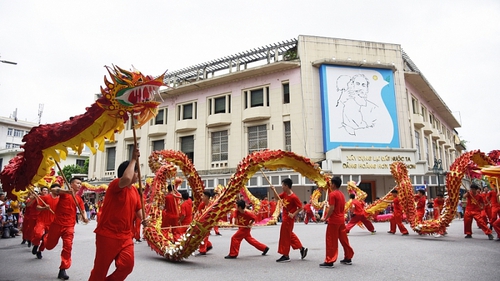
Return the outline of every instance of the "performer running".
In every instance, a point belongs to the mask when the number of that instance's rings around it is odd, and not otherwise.
[[[69,279],[69,277],[66,273],[66,269],[70,268],[72,262],[71,257],[72,248],[74,236],[75,216],[77,208],[75,201],[75,198],[83,211],[84,206],[83,201],[80,196],[73,197],[79,190],[81,187],[81,179],[76,177],[70,179],[70,190],[67,190],[56,187],[54,188],[54,192],[59,195],[59,202],[55,211],[55,217],[53,222],[50,226],[49,232],[44,238],[43,242],[47,250],[52,250],[58,244],[59,238],[62,238],[63,244],[61,254],[61,263],[59,269],[58,278],[65,280]],[[88,223],[88,219],[84,211],[82,215],[85,223]]]
[[[493,228],[497,234],[497,241],[500,241],[500,204],[498,196],[496,184],[491,180],[490,181],[490,182],[492,189],[488,194],[488,200],[491,205],[492,212],[491,220],[491,224]]]
[[[260,251],[262,251],[262,255],[266,255],[269,249],[266,245],[261,243],[251,236],[251,228],[256,221],[256,217],[254,213],[247,210],[245,210],[246,205],[244,200],[239,200],[235,203],[237,204],[237,209],[234,213],[234,217],[233,222],[239,227],[237,231],[231,238],[230,251],[228,256],[225,256],[225,259],[234,259],[238,257],[241,241],[244,239],[251,245]]]
[[[300,249],[301,259],[304,259],[307,255],[308,249],[304,247],[299,239],[293,231],[295,218],[302,209],[302,204],[300,200],[292,190],[292,179],[287,178],[282,181],[283,192],[279,195],[273,185],[270,186],[274,193],[276,198],[280,198],[283,204],[282,223],[280,229],[280,234],[278,251],[282,256],[275,262],[290,262],[289,254],[291,246],[294,250]]]
[[[179,224],[179,216],[180,212],[179,207],[179,201],[180,195],[174,190],[174,186],[172,184],[168,184],[167,189],[167,193],[165,197],[165,203],[164,208],[162,212],[162,224],[161,226],[163,230],[164,235],[168,236],[168,233],[172,233],[172,237],[176,240],[179,238],[180,234],[179,230],[177,227]]]
[[[22,233],[23,237],[23,241],[28,241],[28,247],[31,247],[34,230],[39,212],[36,207],[37,207],[36,198],[34,193],[30,191],[28,198],[25,203],[26,205],[23,220],[24,220],[23,225]],[[46,186],[41,189],[42,195],[44,191],[44,188],[48,190]]]
[[[344,251],[344,259],[339,262],[343,264],[351,265],[354,252],[351,246],[350,246],[344,221],[345,196],[339,189],[342,183],[341,177],[333,177],[331,181],[333,183],[328,196],[328,213],[320,220],[328,222],[325,236],[326,252],[326,256],[324,262],[319,265],[320,267],[327,268],[334,268],[334,263],[338,257],[338,242],[340,241]]]
[[[59,201],[59,197],[55,192],[56,188],[62,187],[57,183],[51,184],[51,191],[49,194],[47,186],[42,188],[42,196],[39,198],[48,205],[47,206],[40,202],[37,201],[36,208],[39,213],[37,217],[35,226],[34,228],[32,242],[33,246],[32,250],[32,254],[37,256],[38,259],[42,259],[42,252],[45,248],[43,243],[41,243],[42,237],[49,232],[50,226],[55,218],[55,214],[51,213],[56,210]]]
[[[364,204],[363,202],[356,199],[355,198],[355,194],[351,194],[349,196],[351,200],[352,198],[351,208],[352,214],[351,218],[346,227],[346,233],[349,233],[352,228],[359,222],[362,222],[371,234],[375,234],[376,232],[373,225],[367,218],[368,215],[364,209]]]
[[[180,221],[180,225],[185,226],[179,229],[180,233],[184,233],[186,232],[188,227],[187,226],[191,223],[192,219],[192,211],[193,206],[192,205],[192,201],[187,192],[183,192],[182,195],[183,201],[181,205],[181,214],[179,219]]]
[[[199,250],[199,255],[206,255],[206,253],[212,249],[212,244],[209,240],[209,237],[210,233],[208,233],[204,239],[203,243],[200,245]],[[210,203],[211,193],[208,191],[204,191],[204,193],[202,197],[202,201],[199,205],[198,208],[198,212],[203,212],[203,211]]]
[[[484,202],[482,197],[478,191],[480,187],[473,183],[470,187],[470,191],[464,194],[464,198],[467,198],[467,202],[466,207],[464,218],[464,233],[466,234],[465,238],[472,238],[472,220],[474,219],[483,232],[488,236],[489,240],[493,240],[492,230],[489,229],[484,221],[481,216],[481,211],[484,207]]]
[[[138,148],[135,148],[131,160],[121,163],[117,171],[118,178],[113,180],[108,187],[97,226],[94,232],[96,233],[96,252],[94,262],[94,266],[88,281],[115,280],[125,280],[128,275],[133,271],[134,261],[133,224],[135,218],[139,216],[144,226],[146,222],[143,217],[140,198],[137,189],[132,185],[138,181],[138,173],[136,169],[136,164],[140,154]],[[116,270],[107,277],[108,270],[112,261],[115,261]]]
[[[304,210],[305,214],[304,221],[305,224],[308,224],[309,220],[313,220],[312,221],[317,223],[317,221],[314,213],[312,209],[311,203],[309,200],[309,203],[305,201],[304,202]]]
[[[387,232],[394,235],[396,231],[396,226],[398,227],[403,236],[409,235],[408,230],[407,230],[402,222],[403,214],[403,210],[400,201],[398,197],[398,192],[395,188],[391,191],[393,198],[393,200],[383,200],[386,202],[392,202],[393,206],[393,215],[390,220],[390,230]]]
[[[421,189],[420,188],[415,196],[415,201],[417,202],[416,209],[416,214],[417,222],[422,222],[425,214],[426,201],[425,190]]]

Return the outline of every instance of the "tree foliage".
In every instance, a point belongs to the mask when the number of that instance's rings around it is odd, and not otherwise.
[[[88,158],[85,162],[84,166],[82,167],[75,164],[71,165],[67,165],[62,168],[62,171],[67,180],[69,181],[72,176],[72,174],[88,174]]]

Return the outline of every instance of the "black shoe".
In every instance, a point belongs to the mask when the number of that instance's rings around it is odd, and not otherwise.
[[[408,233],[403,233],[402,235],[404,236],[408,236],[410,234]]]
[[[223,258],[228,259],[235,259],[238,257],[234,256],[232,256],[228,255]]]
[[[493,240],[494,238],[492,234],[488,234],[488,238],[489,240]]]
[[[371,232],[372,235],[376,234],[376,231],[375,230]]]
[[[42,259],[42,257],[43,257],[41,252],[39,251],[36,253],[37,259]]]
[[[33,246],[32,245],[31,241],[28,241],[27,246],[29,247]]]
[[[139,243],[143,241],[140,239],[136,239],[136,243],[137,242]]]
[[[277,262],[281,262],[279,263],[286,262],[290,262],[290,258],[287,256],[284,255],[282,256],[277,260],[275,261]]]
[[[212,246],[208,246],[207,248],[207,252],[213,249],[213,247]]]
[[[472,238],[472,235],[468,234],[463,238]]]
[[[26,242],[26,240],[22,240],[21,244],[24,245]]]
[[[266,247],[264,251],[262,253],[263,256],[265,256],[269,250],[269,247]]]
[[[221,233],[216,233],[217,236],[222,236]]]
[[[65,269],[61,269],[59,270],[58,279],[67,280],[69,279],[69,277],[66,273]]]
[[[387,231],[387,233],[391,234],[395,234],[395,232]]]
[[[37,254],[38,248],[39,246],[38,245],[34,245],[32,249],[32,254],[35,255]]]
[[[303,259],[307,256],[308,250],[308,248],[301,247],[303,248],[300,249],[301,259]]]
[[[339,262],[346,265],[352,265],[352,263],[351,259],[344,259]]]
[[[333,262],[331,263],[327,263],[326,262],[319,264],[319,267],[322,268],[332,268],[334,267],[334,263]]]

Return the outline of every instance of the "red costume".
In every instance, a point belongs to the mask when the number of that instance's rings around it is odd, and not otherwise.
[[[408,234],[408,230],[405,227],[402,222],[403,214],[402,206],[398,197],[395,197],[393,201],[393,216],[390,220],[390,230],[389,232],[394,234],[396,231],[396,226],[398,227],[400,232],[405,235]]]
[[[282,200],[283,204],[282,222],[280,230],[280,235],[278,249],[278,253],[288,257],[290,250],[291,246],[294,250],[298,249],[302,249],[302,243],[293,231],[295,218],[290,218],[288,213],[293,213],[302,207],[302,203],[298,197],[293,192],[290,196],[284,192],[279,195]]]
[[[191,198],[186,199],[181,205],[181,217],[183,217],[182,221],[180,223],[183,227],[179,229],[181,233],[185,233],[186,232],[188,227],[187,227],[192,221],[192,202]]]
[[[96,236],[96,252],[93,269],[92,269],[89,281],[114,280],[125,280],[128,275],[132,272],[134,264],[134,246],[132,238],[133,236],[133,224],[138,212],[141,212],[141,207],[140,198],[137,189],[132,186],[120,188],[119,185],[120,177],[112,181],[109,185],[100,214],[99,221],[95,230]],[[116,269],[111,275],[107,276],[108,270],[112,261],[115,260]]]
[[[53,214],[50,210],[47,209],[43,210],[38,210],[39,214],[36,221],[36,226],[35,224],[32,240],[32,244],[35,246],[40,246],[38,249],[40,252],[44,250],[44,244],[40,243],[43,235],[49,231],[49,228],[55,218],[55,214]],[[54,197],[50,194],[39,197],[49,206],[51,210],[55,212],[56,209],[59,202],[59,196]],[[39,204],[33,204],[43,206],[42,204],[37,202]]]
[[[211,249],[212,249],[212,244],[209,240],[209,237],[210,233],[208,233],[204,239],[203,243],[200,245],[199,250],[200,254],[204,254]],[[205,203],[203,202],[201,202],[198,207],[198,212],[202,212],[205,208]]]
[[[330,192],[328,198],[329,208],[334,208],[332,214],[328,219],[328,223],[325,238],[326,248],[326,252],[325,263],[333,263],[337,260],[338,256],[338,242],[340,242],[344,250],[344,259],[350,260],[353,256],[354,252],[351,246],[350,246],[344,221],[345,198],[342,192],[338,190]]]
[[[251,211],[246,210],[242,213],[237,210],[234,212],[235,224],[240,226],[236,232],[231,238],[230,251],[229,256],[234,257],[238,257],[241,241],[244,239],[251,245],[260,251],[264,252],[267,246],[261,243],[251,236],[251,228],[247,227],[256,221],[256,216]]]
[[[305,216],[304,221],[305,224],[308,224],[309,220],[312,220],[313,222],[317,222],[314,213],[311,208],[311,204],[309,203],[307,203],[304,207]]]
[[[74,226],[76,222],[75,216],[77,207],[71,194],[59,194],[59,200],[55,212],[55,217],[53,222],[50,226],[49,232],[44,238],[43,242],[47,250],[51,250],[58,244],[59,238],[62,238],[63,243],[61,255],[61,263],[59,268],[64,270],[70,268],[71,264],[71,254],[74,235]],[[84,210],[84,204],[82,198],[76,195],[76,199],[82,210]]]
[[[415,200],[417,203],[416,208],[416,212],[417,222],[422,222],[425,214],[426,200],[426,196],[424,195],[417,195],[415,196]]]
[[[23,240],[29,241],[33,241],[34,230],[39,212],[36,208],[37,205],[35,199],[31,198],[26,201],[27,206],[25,208],[23,227],[22,231],[23,237],[22,235]]]
[[[435,220],[439,219],[440,215],[441,215],[441,211],[444,207],[444,199],[436,198],[433,201],[433,206],[434,212],[433,216]]]
[[[351,205],[354,210],[350,220],[347,225],[346,228],[346,232],[349,233],[352,228],[359,222],[361,222],[366,226],[367,230],[373,233],[375,232],[374,226],[373,225],[367,218],[367,214],[365,210],[364,209],[364,203],[358,200],[354,199],[353,198]]]
[[[270,214],[271,217],[274,213],[276,209],[277,203],[275,200],[273,200],[269,202]]]
[[[491,222],[490,222],[494,229],[497,233],[497,238],[500,238],[500,204],[498,200],[497,191],[498,190],[494,189],[488,193],[488,198],[491,205]]]
[[[467,235],[472,235],[472,220],[475,219],[477,223],[479,228],[481,228],[486,235],[493,233],[487,226],[485,222],[481,216],[481,211],[484,204],[483,197],[479,194],[474,195],[470,190],[467,194],[467,201],[465,213],[464,218],[464,233]]]
[[[263,199],[261,202],[261,207],[262,219],[269,218],[271,216],[270,211],[270,203],[267,199]]]
[[[162,212],[162,223],[161,227],[166,229],[163,229],[164,235],[168,235],[169,232],[171,232],[175,240],[180,236],[180,232],[178,228],[175,228],[175,226],[179,226],[179,205],[178,201],[179,199],[175,197],[172,193],[168,193],[165,197],[165,204],[164,208]],[[174,228],[167,228],[172,227]]]

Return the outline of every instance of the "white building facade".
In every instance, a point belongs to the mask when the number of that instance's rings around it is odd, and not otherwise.
[[[446,105],[408,56],[403,52],[400,45],[311,36],[299,36],[298,38],[254,49],[166,74],[166,83],[171,87],[161,92],[162,101],[157,118],[136,131],[141,153],[140,166],[143,175],[152,176],[146,160],[152,151],[166,149],[181,150],[190,157],[209,190],[220,184],[225,185],[238,164],[250,152],[263,149],[288,150],[307,157],[320,164],[322,169],[342,177],[344,183],[354,179],[368,194],[368,202],[389,192],[395,184],[388,165],[396,160],[405,162],[409,169],[412,182],[415,186],[426,185],[434,194],[436,185],[444,186],[444,175],[439,180],[432,170],[436,158],[441,160],[444,172],[463,149],[455,129],[461,126]],[[115,136],[116,142],[106,144],[105,150],[90,157],[89,178],[104,182],[114,179],[116,169],[121,162],[129,159],[133,145],[133,134],[129,123],[124,133]],[[281,170],[266,173],[272,184],[279,187],[282,179],[289,177],[295,182],[293,188],[302,201],[307,200],[315,187],[311,181],[292,170]],[[268,195],[267,180],[257,173],[247,185],[254,194],[260,196]]]

